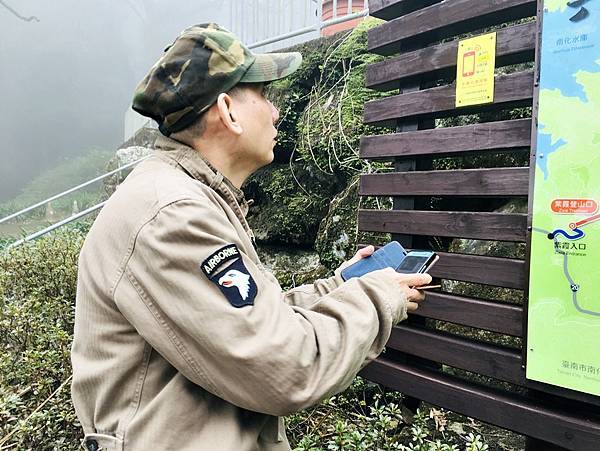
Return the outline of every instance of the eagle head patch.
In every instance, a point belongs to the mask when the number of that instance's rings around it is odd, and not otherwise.
[[[242,259],[241,254],[234,243],[219,249],[208,257],[200,266],[202,270],[211,282],[215,283],[231,304],[235,307],[242,307],[248,305],[253,305],[257,292],[257,287],[255,282],[246,267]],[[225,264],[232,261],[225,269],[222,269]]]

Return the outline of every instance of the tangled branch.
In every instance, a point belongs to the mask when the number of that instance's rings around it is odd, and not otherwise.
[[[25,17],[20,14],[10,6],[3,1],[5,0],[0,0],[0,5],[2,5],[3,6],[15,16],[21,20],[25,21],[26,22],[30,22],[34,21],[39,22],[41,21],[35,16]]]

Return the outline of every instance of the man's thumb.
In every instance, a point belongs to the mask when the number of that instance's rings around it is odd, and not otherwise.
[[[374,247],[373,245],[370,245],[358,250],[357,254],[364,258],[370,256],[374,251]]]

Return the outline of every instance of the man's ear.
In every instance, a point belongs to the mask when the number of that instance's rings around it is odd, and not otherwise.
[[[234,134],[241,135],[243,131],[243,129],[239,120],[238,113],[234,106],[234,101],[232,97],[225,93],[220,93],[216,101],[218,115],[223,125]]]

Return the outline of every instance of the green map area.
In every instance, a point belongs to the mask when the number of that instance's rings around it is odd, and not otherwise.
[[[533,223],[529,294],[527,353],[527,378],[600,396],[600,241],[600,109],[600,2],[584,2],[584,10],[567,5],[567,0],[546,0],[544,7],[536,163],[533,202]]]

